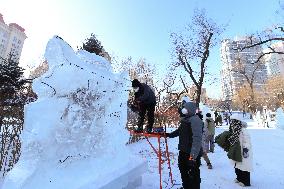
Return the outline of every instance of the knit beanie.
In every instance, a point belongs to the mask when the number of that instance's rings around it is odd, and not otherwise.
[[[132,87],[136,88],[134,87],[138,87],[142,84],[136,79],[135,78],[132,82]]]

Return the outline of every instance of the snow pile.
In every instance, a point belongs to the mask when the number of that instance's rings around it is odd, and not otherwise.
[[[276,111],[276,117],[275,118],[276,122],[276,126],[279,128],[284,129],[284,113],[282,109],[283,108],[278,108]]]
[[[49,41],[46,48],[45,57],[49,65],[49,71],[33,82],[33,89],[38,95],[38,100],[25,107],[25,121],[24,130],[22,136],[22,154],[20,159],[14,168],[7,176],[2,189],[29,189],[33,188],[50,189],[56,189],[69,188],[67,189],[87,188],[88,184],[92,183],[93,187],[99,187],[101,178],[104,177],[104,182],[112,178],[111,173],[113,174],[119,170],[125,169],[129,163],[129,153],[125,146],[128,137],[128,133],[125,129],[127,118],[126,104],[128,96],[125,84],[128,76],[125,74],[113,74],[110,63],[103,58],[84,51],[80,51],[76,54],[70,46],[59,37],[56,36]]]

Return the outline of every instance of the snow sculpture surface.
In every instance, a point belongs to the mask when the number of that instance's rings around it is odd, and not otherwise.
[[[213,113],[208,106],[202,103],[200,103],[199,106],[200,110],[201,110],[204,117],[205,118],[207,113],[210,113],[212,118],[214,117],[214,114]]]
[[[105,182],[110,174],[127,167],[129,154],[125,146],[128,137],[128,133],[125,129],[126,121],[126,104],[128,96],[126,83],[128,79],[127,74],[113,74],[110,63],[103,58],[85,51],[74,52],[72,48],[63,40],[59,37],[55,35],[48,43],[46,48],[45,57],[49,65],[49,71],[33,82],[33,89],[38,95],[38,100],[30,104],[25,107],[25,119],[24,130],[22,134],[22,154],[20,159],[11,172],[7,175],[2,189],[29,189],[34,188],[46,189],[69,188],[67,189],[87,188],[88,183],[105,176]],[[94,189],[105,183],[96,182]]]
[[[284,113],[282,108],[278,108],[276,111],[276,117],[275,118],[276,122],[276,126],[279,128],[284,129]]]

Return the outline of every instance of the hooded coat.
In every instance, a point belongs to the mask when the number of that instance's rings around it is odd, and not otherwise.
[[[147,84],[143,83],[137,82],[137,87],[139,87],[139,88],[138,92],[135,92],[135,100],[138,101],[143,104],[148,105],[152,104],[156,104],[156,97],[154,92]]]
[[[208,129],[208,133],[210,133],[207,135],[215,135],[215,124],[213,118],[209,117],[206,117],[204,124],[204,126]]]
[[[235,161],[231,160],[232,164],[236,166],[234,167],[237,168],[243,171],[246,171],[251,172],[253,169],[253,155],[251,141],[250,136],[247,130],[243,127],[242,128],[240,132],[238,140],[239,140],[240,145],[241,149],[242,161],[240,162]],[[246,156],[245,155],[244,150],[245,148],[248,149]]]
[[[188,102],[184,104],[184,108],[189,112],[182,117],[181,118],[179,128],[169,134],[169,137],[172,138],[179,136],[179,140],[178,149],[181,151],[190,154],[196,160],[197,156],[202,154],[202,125],[203,123],[201,119],[196,115],[195,116],[196,108],[196,104],[192,102]]]

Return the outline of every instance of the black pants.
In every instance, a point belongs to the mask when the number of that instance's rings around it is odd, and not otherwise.
[[[155,104],[150,104],[146,105],[142,104],[143,105],[140,105],[139,117],[138,126],[139,129],[143,129],[143,125],[146,113],[147,111],[147,119],[148,121],[147,130],[153,131],[152,130],[154,122],[154,116],[155,108]]]
[[[196,159],[197,164],[195,168],[194,169],[190,169],[188,166],[187,162],[190,155],[184,152],[180,151],[179,150],[178,164],[181,176],[182,181],[182,185],[184,189],[200,189],[201,178],[200,177],[200,171],[199,166],[200,168],[200,162],[201,156],[198,156],[197,161]]]
[[[241,169],[235,168],[235,172],[237,176],[237,180],[240,182],[242,182],[245,186],[249,186],[251,185],[250,182],[250,172],[239,170]]]

